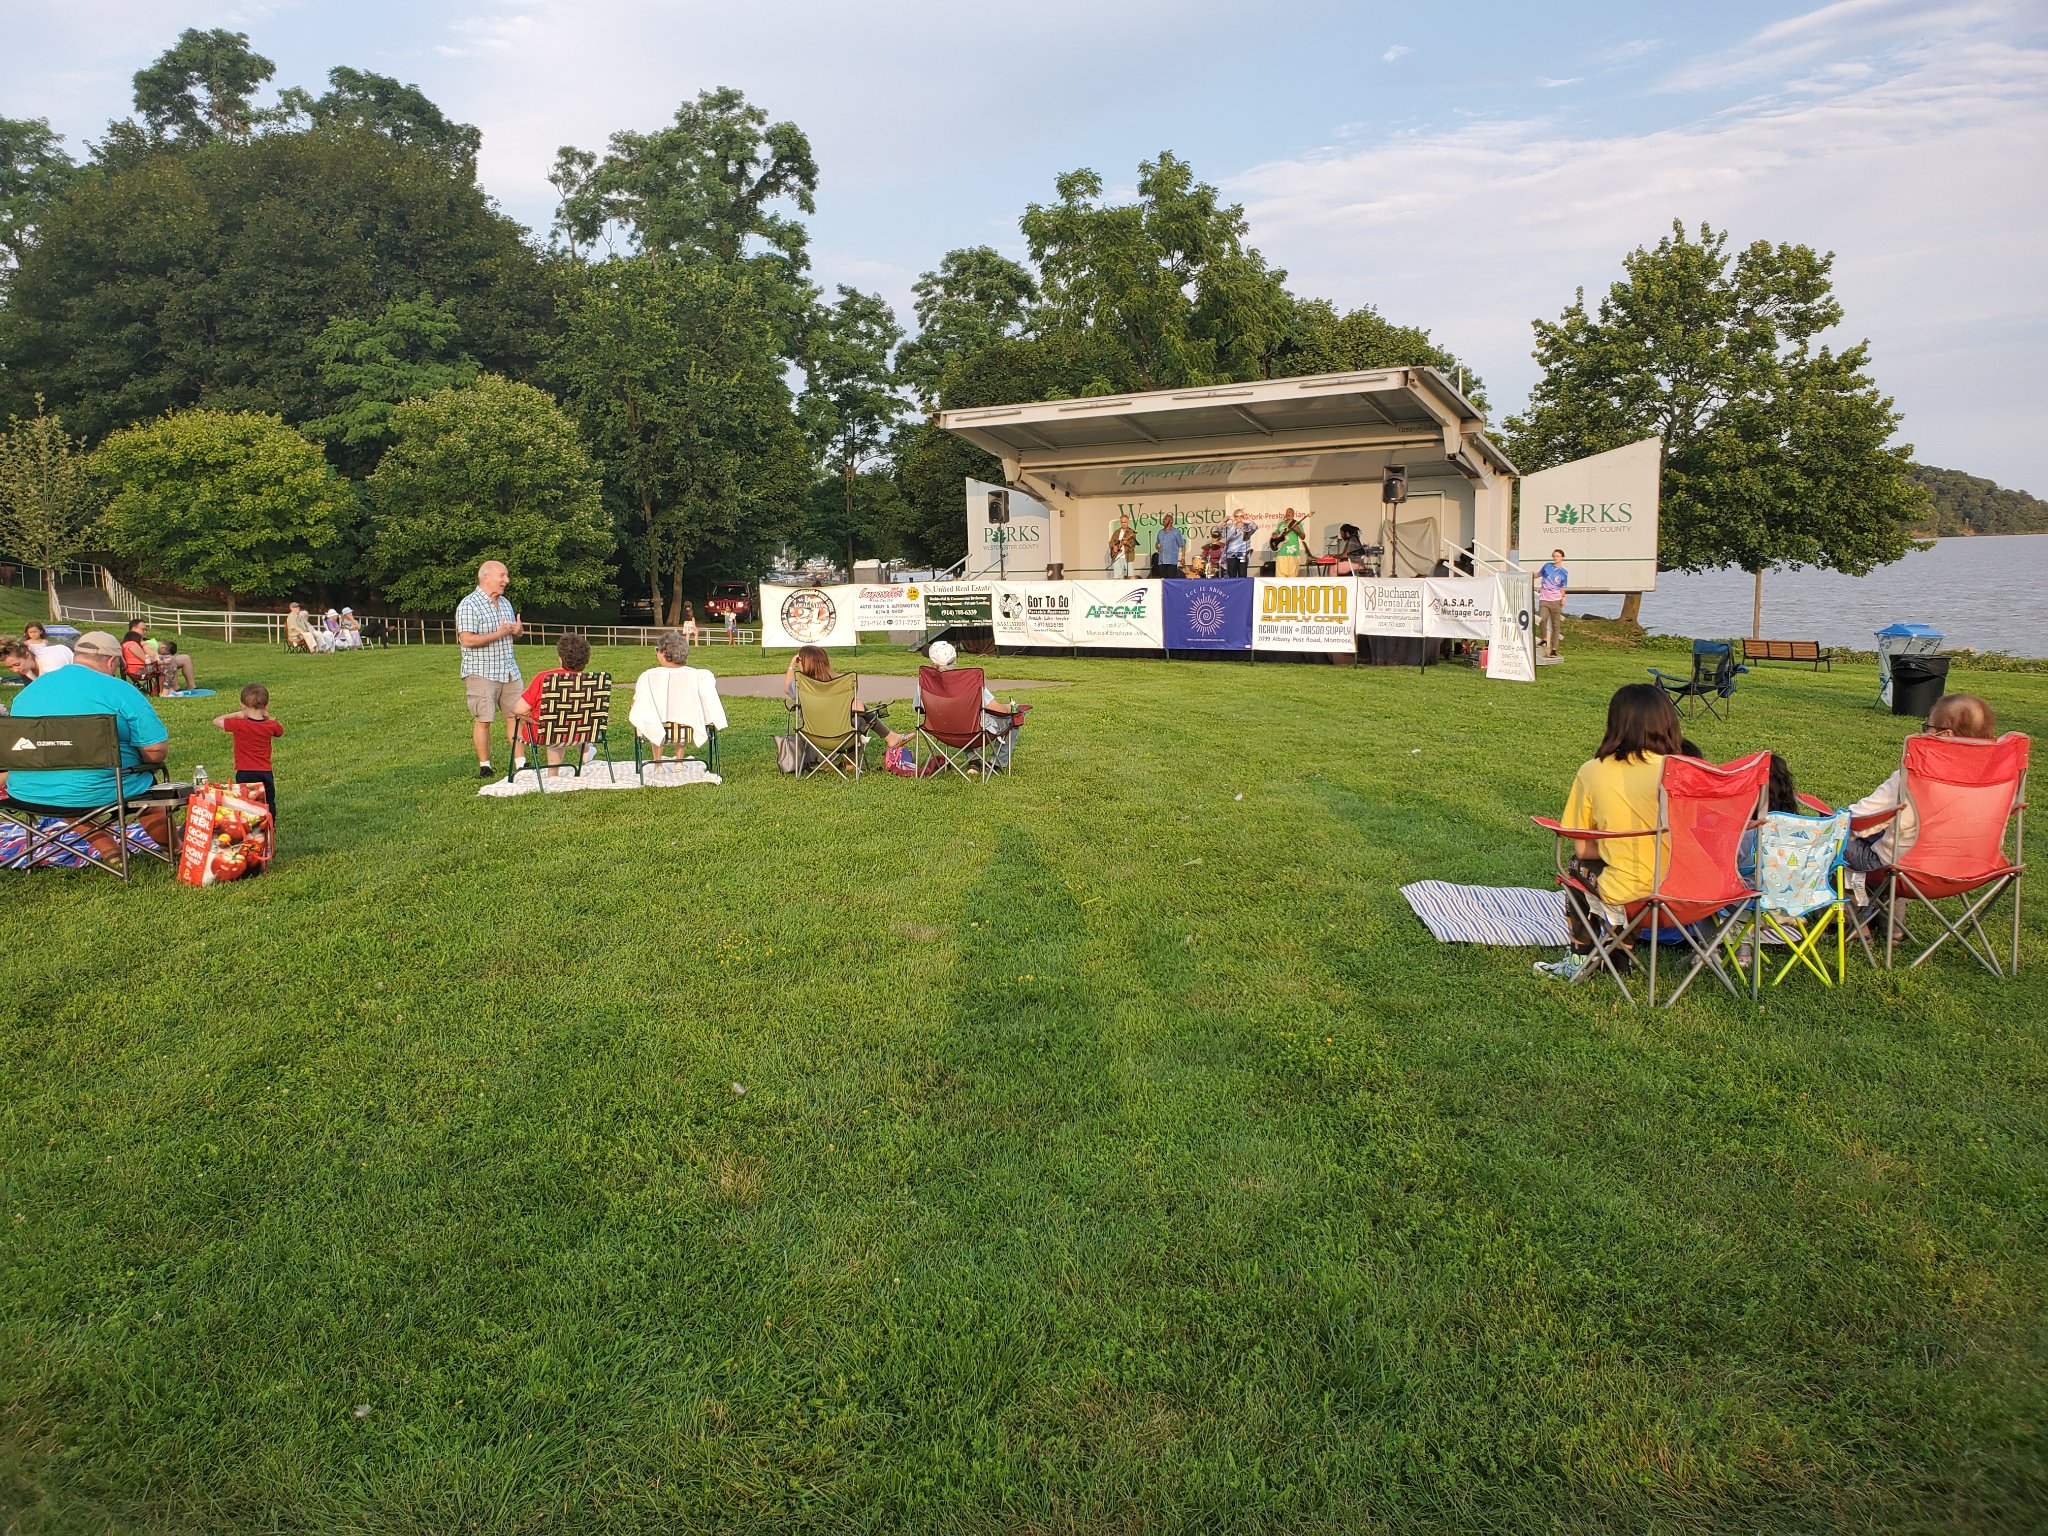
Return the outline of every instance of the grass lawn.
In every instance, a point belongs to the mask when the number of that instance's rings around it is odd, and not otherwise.
[[[1701,989],[1652,1017],[1593,987],[1562,993],[1529,974],[1535,952],[1436,946],[1395,890],[1413,878],[1547,884],[1551,850],[1526,817],[1556,810],[1616,684],[1642,678],[1643,655],[1584,639],[1536,684],[1313,666],[1008,659],[999,672],[1047,679],[1008,782],[785,781],[773,772],[774,703],[734,700],[723,788],[479,799],[452,648],[308,659],[250,645],[192,645],[210,701],[165,701],[176,771],[230,763],[210,720],[248,679],[273,689],[285,859],[266,879],[196,892],[152,866],[131,885],[62,872],[8,876],[0,921],[0,1532],[2041,1530],[2048,1494],[2048,891],[2031,898],[2022,979],[2000,984],[1954,954],[1908,975],[1855,971],[1844,994],[1789,980],[1757,1011]],[[1694,728],[1710,755],[1776,745],[1811,793],[1861,794],[1897,764],[1901,724],[1870,708],[1873,676],[1773,667],[1744,679],[1732,722]],[[2048,675],[1981,675],[2004,725],[2048,736]],[[713,648],[719,669],[779,669],[780,658]],[[648,654],[600,650],[596,663],[629,680]],[[863,671],[910,671],[903,653],[870,651]]]

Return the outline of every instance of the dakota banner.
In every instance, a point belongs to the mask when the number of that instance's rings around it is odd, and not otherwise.
[[[1187,580],[1162,583],[1164,610],[1164,644],[1171,649],[1243,651],[1251,648],[1254,600],[1251,581],[1236,579],[1219,581]]]
[[[1255,598],[1252,642],[1254,650],[1321,652],[1349,652],[1355,650],[1354,599],[1358,582],[1352,577],[1335,578],[1257,578]]]
[[[1355,631],[1362,636],[1421,637],[1424,633],[1425,594],[1422,580],[1364,579],[1357,582]]]
[[[1497,573],[1492,579],[1496,588],[1491,635],[1488,642],[1486,674],[1489,678],[1533,682],[1536,676],[1533,644],[1534,576],[1525,572]]]
[[[822,587],[781,587],[765,584],[761,585],[762,647],[768,649],[815,645],[829,647],[856,644],[855,598],[858,588],[846,585]]]
[[[1073,597],[1070,582],[1002,582],[995,586],[993,628],[996,644],[1041,647],[1066,647],[1074,644],[1069,620]]]

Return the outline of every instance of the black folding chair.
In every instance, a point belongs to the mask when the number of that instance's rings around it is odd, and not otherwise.
[[[80,856],[86,863],[123,879],[128,878],[131,846],[128,829],[142,809],[164,805],[172,814],[171,834],[162,847],[134,849],[173,865],[178,857],[175,811],[190,796],[189,784],[164,782],[137,793],[127,791],[127,775],[142,770],[122,767],[117,718],[109,713],[73,716],[10,716],[0,720],[0,765],[10,776],[23,771],[101,770],[114,773],[114,796],[105,803],[86,808],[52,805],[9,793],[0,798],[0,818],[23,828],[27,839],[19,861],[21,868],[33,868],[42,854],[55,849]],[[117,850],[109,856],[93,846],[93,833],[113,832]],[[153,780],[168,777],[162,765],[145,765]]]
[[[1694,640],[1691,674],[1683,678],[1652,667],[1648,669],[1659,687],[1689,719],[1703,704],[1711,717],[1727,720],[1737,677],[1749,670],[1737,660],[1733,643],[1724,641]]]

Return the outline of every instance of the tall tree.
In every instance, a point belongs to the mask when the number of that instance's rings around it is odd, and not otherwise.
[[[1215,188],[1195,180],[1191,167],[1168,152],[1141,165],[1136,204],[1105,205],[1102,178],[1092,170],[1071,171],[1056,178],[1056,202],[1030,205],[1020,223],[1039,273],[1042,303],[1035,320],[1040,329],[1094,330],[1112,337],[1128,353],[1144,388],[1170,388],[1258,377],[1292,316],[1283,280],[1245,240],[1246,226],[1241,206],[1223,204]]]
[[[918,334],[901,348],[898,359],[899,376],[928,408],[937,404],[947,368],[998,341],[1022,334],[1037,294],[1037,283],[1028,269],[985,245],[947,252],[937,269],[922,274],[913,287]]]
[[[114,434],[93,453],[92,467],[109,500],[101,528],[110,548],[132,560],[139,574],[177,587],[219,595],[231,611],[241,598],[280,599],[316,577],[316,555],[336,543],[341,525],[353,513],[353,496],[316,447],[274,415],[192,409]]]
[[[216,137],[243,138],[255,124],[254,93],[275,74],[273,61],[252,52],[246,32],[186,29],[175,45],[133,77],[135,107],[154,138],[199,142]]]
[[[312,342],[322,384],[332,403],[331,411],[306,423],[306,435],[327,443],[338,468],[357,479],[368,474],[392,439],[391,414],[401,402],[476,382],[481,367],[460,346],[460,325],[452,305],[423,293],[415,299],[393,299],[374,319],[336,318]]]
[[[1656,434],[1665,440],[1659,560],[1663,567],[1689,571],[1736,564],[1757,579],[1753,627],[1760,627],[1763,573],[1775,564],[1820,565],[1858,575],[1906,553],[1912,521],[1924,513],[1924,493],[1910,481],[1910,446],[1887,446],[1900,417],[1867,373],[1868,341],[1835,352],[1815,339],[1844,318],[1829,279],[1833,259],[1803,246],[1756,242],[1730,257],[1727,234],[1702,225],[1695,239],[1676,221],[1669,236],[1624,258],[1624,274],[1590,314],[1582,292],[1555,323],[1536,321],[1536,356],[1544,371],[1525,414],[1507,422],[1514,456],[1525,470],[1547,467]],[[1625,605],[1624,617],[1635,618],[1639,600]]]
[[[585,609],[605,597],[613,537],[602,506],[599,473],[565,413],[541,390],[488,375],[469,388],[446,390],[399,406],[391,419],[397,438],[365,486],[373,513],[373,531],[363,574],[390,600],[414,611],[447,610],[472,588],[480,561],[501,558],[513,572],[523,604],[559,611]]]
[[[26,254],[48,210],[60,198],[79,172],[46,119],[16,119],[0,117],[0,283],[4,283],[7,269],[20,262]]]
[[[33,418],[10,417],[7,429],[0,433],[0,553],[44,572],[48,594],[54,599],[57,570],[90,547],[102,507],[102,494],[92,478],[84,443],[67,435],[58,416],[44,413],[39,396]]]
[[[329,128],[361,128],[380,133],[397,143],[431,154],[450,169],[473,179],[475,162],[482,141],[479,128],[451,120],[419,87],[384,75],[341,66],[329,70],[329,90],[317,98],[297,86],[281,92],[279,104],[271,115],[277,122]]]
[[[891,358],[903,335],[893,312],[882,298],[841,285],[836,303],[826,307],[815,325],[805,361],[807,387],[799,404],[799,418],[818,461],[839,483],[848,572],[853,568],[862,525],[856,517],[856,479],[882,457],[905,408]]]
[[[779,357],[773,319],[750,276],[722,265],[639,256],[590,267],[566,298],[552,370],[560,392],[604,467],[608,490],[628,532],[632,561],[646,581],[657,623],[674,622],[681,605],[685,570],[699,555],[723,553],[738,545],[764,553],[796,519],[810,473]]]
[[[1433,367],[1457,384],[1461,379],[1464,393],[1483,409],[1486,401],[1482,380],[1451,352],[1435,343],[1425,328],[1396,325],[1369,305],[1340,316],[1327,300],[1293,300],[1292,323],[1278,341],[1264,371],[1270,377],[1422,366]]]
[[[46,216],[0,311],[0,382],[18,411],[37,388],[88,438],[171,409],[198,404],[275,411],[296,424],[332,409],[312,343],[335,316],[374,317],[391,301],[429,291],[459,318],[464,347],[487,368],[517,377],[532,373],[553,308],[545,271],[517,225],[496,211],[472,180],[425,152],[361,127],[261,134],[245,142],[217,140],[188,151],[151,153],[124,167],[86,178]]]

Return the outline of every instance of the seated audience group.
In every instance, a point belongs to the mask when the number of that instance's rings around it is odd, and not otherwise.
[[[288,649],[301,650],[311,655],[361,649],[364,643],[364,627],[350,607],[328,608],[323,615],[316,615],[295,601],[287,605],[285,642]]]

